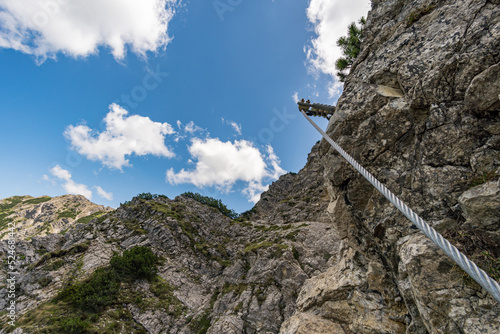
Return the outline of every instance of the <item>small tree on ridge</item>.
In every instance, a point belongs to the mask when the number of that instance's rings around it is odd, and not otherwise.
[[[342,50],[344,57],[337,59],[335,66],[338,71],[337,74],[341,82],[344,82],[348,74],[348,71],[351,67],[358,55],[360,51],[363,38],[363,30],[367,20],[363,17],[359,20],[360,28],[353,22],[349,25],[348,30],[348,36],[343,36],[337,40],[337,44]]]

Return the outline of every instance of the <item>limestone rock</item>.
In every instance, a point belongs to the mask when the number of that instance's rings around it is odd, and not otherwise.
[[[346,333],[340,325],[317,316],[313,314],[307,313],[299,313],[288,319],[283,325],[280,332],[282,334],[322,334],[327,333],[344,334]]]
[[[500,221],[500,187],[498,182],[493,181],[472,188],[463,193],[459,198],[459,202],[466,217],[470,222],[476,226],[485,227],[491,229],[498,230]]]
[[[472,109],[475,109],[479,111],[484,111],[493,108],[500,108],[500,100],[497,95],[500,90],[500,64],[496,64],[491,66],[476,76],[472,81],[467,89],[465,96],[465,104]]]

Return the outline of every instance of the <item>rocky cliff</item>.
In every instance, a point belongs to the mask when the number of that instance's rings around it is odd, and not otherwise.
[[[20,333],[276,333],[288,334],[341,333],[500,333],[500,305],[468,277],[336,153],[324,140],[314,145],[305,167],[297,174],[286,174],[273,184],[253,209],[235,221],[214,208],[182,196],[172,200],[161,196],[148,199],[136,198],[114,211],[71,228],[64,234],[50,234],[18,242],[17,328],[4,324],[5,331]],[[498,179],[500,163],[500,2],[491,0],[435,1],[374,0],[367,20],[364,45],[352,69],[326,132],[392,191],[495,278],[500,280],[500,185]],[[155,278],[134,279],[118,275],[114,266],[128,256],[125,250],[148,248],[160,257]],[[7,288],[0,286],[0,310],[5,308]],[[4,283],[7,267],[0,270],[0,281]],[[1,242],[1,256],[5,257],[7,243]],[[102,290],[113,295],[112,301],[103,297]],[[89,309],[89,301],[98,306]]]
[[[366,28],[363,48],[347,80],[335,114],[330,121],[327,133],[373,174],[438,230],[442,232],[498,280],[500,187],[497,180],[500,162],[500,100],[500,7],[497,1],[373,1]],[[450,260],[416,229],[368,183],[351,168],[325,141],[318,145],[330,201],[328,209],[338,235],[345,243],[340,255],[341,260],[323,274],[306,281],[297,299],[297,311],[281,328],[282,333],[305,333],[316,332],[362,333],[495,333],[500,331],[500,309],[496,302],[462,274]]]

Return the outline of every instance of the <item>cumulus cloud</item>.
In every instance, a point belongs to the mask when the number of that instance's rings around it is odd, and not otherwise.
[[[188,171],[183,169],[176,174],[172,168],[166,172],[166,181],[172,184],[190,183],[200,188],[207,186],[216,186],[220,191],[229,192],[237,181],[244,181],[247,185],[243,192],[248,197],[250,201],[256,202],[259,198],[261,192],[268,188],[262,183],[274,180],[286,172],[279,166],[279,160],[273,151],[271,146],[268,146],[266,151],[267,155],[263,154],[249,142],[245,140],[241,140],[232,142],[223,142],[217,138],[210,138],[204,139],[194,138],[189,148],[189,152],[193,159],[197,161],[195,169]]]
[[[85,57],[92,54],[96,54],[100,46],[110,48],[112,55],[118,60],[125,58],[127,46],[136,54],[143,56],[148,52],[154,52],[165,47],[171,39],[167,32],[169,23],[174,15],[177,0],[21,0],[0,0],[0,47],[13,49],[36,56],[39,61],[44,61],[47,57],[54,58],[58,52],[75,57]]]
[[[336,41],[342,36],[346,35],[348,25],[352,22],[357,22],[363,15],[365,18],[370,8],[370,0],[311,0],[307,12],[307,16],[309,20],[313,25],[317,37],[311,41],[311,44],[305,48],[307,57],[311,70],[321,72],[330,75],[337,84],[329,86],[329,94],[336,94],[341,86],[335,76],[336,71],[335,67],[335,63],[338,58],[342,57],[341,49],[336,45]]]
[[[298,96],[298,92],[294,92],[292,96],[293,101],[296,103],[300,101],[299,97]]]
[[[79,184],[72,180],[72,176],[69,171],[64,169],[58,165],[50,169],[50,173],[55,177],[61,181],[62,181],[62,186],[68,194],[84,195],[87,199],[92,200],[92,192],[87,186],[83,184]],[[46,175],[45,174],[44,179],[46,180],[50,179]]]
[[[105,191],[99,186],[95,186],[95,188],[100,196],[105,199],[109,200],[109,201],[113,200],[113,194]]]
[[[110,111],[104,118],[105,130],[100,133],[94,132],[87,125],[68,126],[64,133],[65,137],[70,141],[72,148],[89,159],[96,161],[100,161],[107,167],[121,170],[125,166],[131,166],[129,161],[126,157],[134,154],[138,156],[143,156],[149,154],[162,157],[173,157],[174,153],[165,145],[165,141],[166,135],[175,133],[171,125],[167,123],[154,122],[150,118],[137,115],[127,116],[128,112],[117,104],[110,104]]]

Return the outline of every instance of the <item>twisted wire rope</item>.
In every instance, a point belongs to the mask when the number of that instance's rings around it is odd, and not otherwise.
[[[474,263],[470,260],[431,226],[427,223],[372,175],[353,158],[347,153],[334,141],[313,121],[301,110],[302,114],[331,145],[336,150],[362,175],[394,205],[429,238],[438,246],[455,262],[479,284],[492,295],[495,300],[500,303],[500,285]]]

